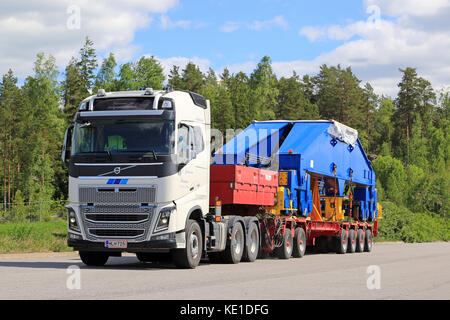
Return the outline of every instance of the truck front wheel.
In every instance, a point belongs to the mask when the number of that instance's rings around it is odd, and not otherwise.
[[[182,249],[176,249],[172,250],[172,258],[174,263],[178,268],[189,269],[193,269],[199,265],[202,255],[203,245],[203,241],[201,229],[198,223],[194,220],[189,220],[186,229],[186,248]]]
[[[104,253],[88,252],[80,251],[79,254],[82,261],[85,265],[90,266],[104,266],[108,260],[109,259],[109,255]]]

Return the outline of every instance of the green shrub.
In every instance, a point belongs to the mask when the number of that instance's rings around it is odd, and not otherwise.
[[[435,215],[427,213],[414,213],[404,207],[398,206],[391,202],[383,202],[383,217],[379,223],[379,232],[378,241],[402,241],[411,243],[416,242],[447,241],[450,239],[450,225],[448,219]]]

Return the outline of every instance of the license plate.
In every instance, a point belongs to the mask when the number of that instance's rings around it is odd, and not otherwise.
[[[111,249],[118,248],[127,248],[127,241],[125,240],[106,240],[105,243],[105,247],[108,248],[113,248]]]

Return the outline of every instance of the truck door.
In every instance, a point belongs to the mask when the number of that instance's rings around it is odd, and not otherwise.
[[[209,180],[208,182],[209,170],[209,155],[206,148],[204,134],[201,125],[196,123],[181,123],[179,127],[177,153],[181,169],[179,173],[180,177],[180,185],[184,191],[184,194],[188,193],[192,193],[193,197],[202,208],[207,206],[209,201],[208,196]]]

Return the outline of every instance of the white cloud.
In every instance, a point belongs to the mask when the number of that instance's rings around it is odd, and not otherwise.
[[[155,57],[161,64],[164,70],[164,74],[167,76],[169,75],[170,71],[174,65],[180,67],[180,73],[186,66],[189,62],[191,62],[198,66],[200,70],[204,73],[208,71],[209,67],[211,67],[211,62],[210,60],[197,57],[188,58],[186,57],[175,57],[163,58]]]
[[[219,70],[220,75],[224,70],[226,67],[232,74],[234,73],[243,72],[247,74],[248,74],[252,73],[257,66],[258,63],[252,60],[246,62],[226,65]]]
[[[289,25],[282,15],[277,15],[273,19],[265,20],[256,20],[251,23],[245,23],[234,21],[228,21],[222,26],[218,29],[222,32],[233,32],[243,28],[252,29],[250,30],[259,31],[268,30],[274,28],[281,28],[285,30],[289,30]]]
[[[77,1],[67,0],[36,0],[31,2],[24,0],[2,0],[0,4],[0,74],[5,73],[11,67],[20,78],[31,73],[36,54],[43,51],[54,55],[58,66],[65,66],[71,57],[77,55],[79,49],[88,35],[94,42],[95,48],[101,52],[114,51],[119,59],[121,58],[129,59],[138,47],[131,45],[137,30],[149,26],[153,20],[151,14],[163,14],[178,4],[178,0],[130,0],[125,2],[118,0],[100,0],[96,1],[82,0]],[[67,8],[74,8],[79,10],[72,11]]]
[[[319,40],[319,39],[323,39],[326,34],[326,28],[322,27],[318,27],[306,26],[307,27],[303,27],[299,32],[299,35],[307,37],[309,41],[313,42]]]
[[[289,29],[289,25],[287,21],[285,20],[283,16],[279,15],[270,20],[258,21],[254,21],[250,26],[251,29],[258,31],[265,30],[269,29],[273,27],[279,27],[285,30]]]
[[[227,21],[220,29],[221,32],[233,32],[241,28],[241,23],[232,21]]]
[[[160,20],[160,28],[164,30],[178,28],[187,29],[191,27],[192,23],[193,22],[189,20],[185,20],[173,21],[166,15],[161,15]]]
[[[382,13],[387,15],[394,16],[401,16],[405,15],[412,16],[431,16],[436,14],[442,9],[450,7],[450,0],[394,0],[396,1],[388,0],[365,0],[364,2],[367,7],[374,5],[379,7]]]
[[[274,63],[274,70],[279,75],[290,76],[293,69],[301,74],[318,72],[320,65],[324,64],[333,65],[351,66],[356,75],[364,81],[369,81],[377,92],[395,96],[398,91],[397,84],[400,80],[401,75],[398,69],[409,66],[417,68],[419,75],[431,81],[435,88],[450,84],[449,68],[450,62],[450,31],[450,0],[419,1],[403,0],[396,1],[380,0],[364,0],[367,9],[371,6],[378,6],[380,15],[374,19],[377,10],[368,13],[367,21],[359,21],[345,25],[317,26],[308,26],[301,29],[299,34],[306,37],[310,42],[329,39],[344,41],[340,46],[311,60],[304,60]]]

